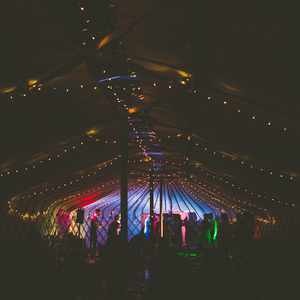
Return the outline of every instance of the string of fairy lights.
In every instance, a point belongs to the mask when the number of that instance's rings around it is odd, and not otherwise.
[[[83,146],[91,144],[100,143],[106,145],[117,145],[118,141],[115,139],[108,139],[88,138],[82,138],[75,143],[73,143],[63,146],[65,147],[61,151],[57,151],[54,153],[48,154],[44,154],[45,157],[42,159],[37,159],[17,168],[7,168],[0,173],[0,177],[24,176],[28,175],[30,176],[32,170],[36,170],[47,165],[48,167],[52,163],[67,158],[69,154],[81,151]]]
[[[86,174],[82,174],[73,178],[69,179],[62,183],[51,186],[46,185],[43,189],[25,194],[22,195],[21,199],[28,199],[40,196],[46,194],[51,193],[65,189],[66,189],[71,186],[73,186],[77,184],[81,184],[89,180],[93,177],[100,175],[101,175],[102,171],[107,168],[112,166],[114,162],[118,160],[120,158],[120,154],[112,159],[106,161],[98,165],[96,168],[94,166],[93,170],[88,171]]]
[[[67,180],[63,183],[58,184],[50,186],[46,184],[41,187],[36,187],[34,191],[31,191],[27,193],[15,196],[10,200],[8,202],[8,210],[11,215],[16,215],[23,216],[30,213],[28,211],[21,213],[19,208],[18,210],[16,205],[16,201],[20,201],[33,200],[39,201],[41,197],[49,196],[59,191],[61,193],[63,190],[68,191],[69,187],[74,188],[78,185],[82,185],[83,183],[87,183],[87,181],[96,176],[102,175],[103,170],[107,168],[112,166],[114,162],[120,158],[120,154],[112,159],[105,162],[98,166],[96,170],[92,170],[86,174],[82,174],[73,178]],[[48,212],[44,213],[38,212],[38,215],[44,215]],[[79,192],[75,196],[80,196],[83,194]],[[88,190],[89,192],[94,190],[94,188]],[[30,210],[35,209],[31,205]]]
[[[244,194],[248,197],[251,197],[251,201],[247,200],[243,200],[237,199],[236,201],[242,204],[250,206],[256,205],[252,203],[254,199],[261,201],[262,199],[270,201],[273,205],[277,205],[285,207],[289,207],[293,208],[296,207],[296,203],[281,200],[277,197],[264,195],[262,193],[258,193],[251,190],[251,188],[238,184],[232,179],[225,176],[214,173],[204,168],[202,169],[197,168],[201,173],[201,179],[203,182],[204,178],[213,179],[213,182],[218,183],[224,185],[230,186],[230,189]],[[184,164],[183,160],[176,161],[174,160],[166,159],[164,161],[165,165],[169,166],[176,166],[176,170],[174,170],[172,174],[169,174],[169,177],[176,178],[176,176],[181,177],[184,175],[179,172],[184,169]],[[144,162],[144,159],[134,159],[129,162],[132,164],[140,164]],[[215,191],[215,188],[211,188],[211,183],[206,185],[203,184],[203,188],[209,188],[213,191]],[[198,178],[199,174],[196,176],[190,174],[190,178]],[[257,207],[258,210],[263,210],[266,208],[261,207]],[[196,184],[201,185],[202,183],[200,181]]]
[[[75,200],[80,201],[84,200],[88,196],[92,193],[98,193],[97,197],[103,194],[104,188],[112,186],[117,185],[119,181],[117,180],[111,180],[106,182],[105,182],[83,191],[77,192],[62,198],[59,198],[54,201],[51,200],[51,205],[46,201],[42,201],[43,207],[36,205],[35,206],[31,205],[30,208],[27,207],[23,209],[17,207],[17,202],[23,199],[20,197],[16,196],[8,202],[9,210],[9,214],[14,216],[24,221],[37,221],[38,219],[46,216],[53,217],[50,213],[53,207],[57,207],[59,203],[62,203],[67,201],[71,201],[74,203]],[[40,202],[40,199],[35,199]]]
[[[181,178],[170,181],[175,185],[183,187],[189,194],[200,201],[205,200],[209,205],[211,207],[215,209],[215,211],[225,211],[231,215],[233,214],[229,212],[235,211],[231,219],[235,223],[236,219],[235,213],[243,214],[248,212],[255,213],[256,217],[258,221],[267,224],[271,224],[275,225],[276,221],[275,217],[269,214],[267,209],[260,207],[254,205],[250,202],[241,201],[241,200],[226,196],[226,195],[219,192],[215,189],[211,190],[207,190],[207,186],[197,181],[196,183],[189,178]]]
[[[67,201],[71,203],[73,207],[76,206],[77,201],[80,205],[83,205],[85,200],[97,199],[105,194],[105,188],[111,187],[115,187],[119,182],[120,181],[115,179],[97,185],[92,188],[66,196],[67,197],[60,198],[51,203],[51,204],[44,213],[50,217],[53,217],[53,214],[49,212],[54,208],[59,206],[57,205],[60,204],[64,203],[64,207],[65,206]],[[61,204],[60,207],[62,207]]]
[[[218,151],[214,149],[210,146],[205,145],[201,145],[201,142],[189,135],[184,134],[180,132],[173,135],[168,135],[166,139],[167,140],[178,139],[176,140],[188,141],[197,151],[201,151],[206,153],[211,156],[221,158],[227,161],[238,162],[242,168],[247,168],[258,171],[257,172],[269,175],[275,177],[275,173],[281,179],[286,179],[292,182],[292,181],[296,180],[296,177],[288,174],[284,174],[284,172],[277,171],[277,172],[269,168],[262,166],[260,166],[256,163],[250,160],[244,159],[237,157],[233,158],[231,155],[227,155],[222,151]]]
[[[79,2],[79,9],[81,21],[82,29],[81,27],[82,38],[80,42],[82,47],[88,47],[94,48],[99,47],[99,43],[103,37],[103,33],[99,33],[99,31],[95,29],[97,28],[92,29],[95,24],[96,20],[94,19],[93,18],[91,12],[90,14],[91,8],[87,6],[86,2],[83,0]],[[112,8],[112,5],[110,5],[109,8]]]
[[[274,204],[280,205],[286,207],[292,207],[292,208],[296,207],[296,204],[292,202],[289,202],[281,200],[277,197],[272,196],[268,196],[265,194],[255,192],[251,191],[251,189],[245,186],[238,184],[229,178],[211,173],[204,170],[201,174],[206,176],[206,177],[223,184],[230,186],[231,189],[245,194],[251,197],[252,200],[256,198],[258,200],[262,200],[262,199],[270,201]]]
[[[147,148],[146,144],[138,127],[139,127],[137,123],[136,124],[137,119],[131,116],[132,113],[136,112],[134,108],[129,106],[126,102],[127,101],[124,101],[122,96],[117,89],[115,89],[113,85],[108,85],[107,88],[110,92],[110,94],[117,105],[121,107],[121,108],[127,115],[129,130],[131,130],[134,136],[135,141],[137,145],[141,152],[147,160],[151,160],[151,158],[149,154],[148,155],[149,151]],[[134,88],[134,92],[136,88],[139,92],[141,89],[141,87],[137,86],[138,87]],[[123,87],[122,91],[126,91],[126,87]]]
[[[96,42],[96,33],[90,31],[89,28],[92,21],[90,15],[88,14],[88,10],[86,6],[84,5],[82,1],[81,1],[79,5],[79,9],[82,21],[83,28],[81,30],[85,35],[85,39],[82,40],[81,43],[82,46],[87,46],[88,44],[88,42],[92,42],[95,46]]]
[[[184,187],[184,189],[188,191],[194,198],[199,200],[200,201],[205,199],[205,203],[206,202],[212,207],[216,210],[218,211],[223,208],[227,211],[234,209],[237,212],[242,212],[243,208],[232,206],[228,201],[224,200],[219,197],[215,197],[215,196],[212,192],[201,189],[200,188],[196,189],[195,185],[190,182],[189,179],[185,178],[178,181],[177,179],[176,183],[178,185]]]
[[[259,207],[250,202],[241,201],[241,200],[230,197],[226,197],[226,199],[224,195],[216,195],[208,190],[202,185],[198,183],[192,183],[187,179],[179,181],[179,184],[183,186],[187,190],[188,190],[191,195],[197,199],[201,200],[205,199],[211,206],[218,210],[223,206],[225,211],[229,211],[233,210],[236,213],[246,213],[248,212],[257,214],[258,212],[258,217],[261,222],[268,224],[275,224],[276,220],[274,216],[270,215],[268,209],[261,207]]]
[[[81,82],[77,86],[69,87],[45,87],[41,84],[32,85],[35,89],[28,90],[28,91],[24,93],[17,93],[13,91],[6,97],[10,104],[15,104],[17,99],[21,99],[25,97],[40,96],[42,91],[46,92],[47,96],[52,95],[59,95],[64,94],[65,96],[69,96],[73,93],[78,95],[79,90],[85,89],[95,94],[99,88],[99,83],[95,82]],[[226,100],[219,99],[222,97],[212,96],[207,96],[208,103],[219,103],[225,106],[230,106],[235,109],[236,113],[244,115],[246,120],[258,121],[260,118],[262,121],[265,117],[259,117],[259,113],[250,112],[244,109],[234,102],[231,97],[226,95],[222,98]],[[175,88],[185,89],[189,93],[195,97],[201,97],[201,101],[203,98],[197,89],[191,90],[190,85],[184,85],[180,84],[176,81],[152,81],[151,85],[155,88],[165,88],[170,90]],[[263,125],[267,128],[275,128],[275,122],[267,119],[263,121]],[[287,126],[281,126],[278,124],[277,128],[282,128],[279,130],[288,135],[288,130]],[[111,85],[107,85],[107,89],[111,87]],[[228,110],[225,110],[224,113],[228,112]],[[135,77],[135,74],[130,76]],[[110,76],[113,78],[117,76]],[[141,87],[137,87],[138,90]]]
[[[266,118],[263,114],[267,114],[257,108],[252,109],[246,108],[247,104],[242,105],[240,98],[236,96],[234,97],[228,94],[220,96],[206,95],[201,93],[199,89],[193,89],[188,91],[193,97],[197,97],[202,100],[205,99],[207,100],[207,103],[214,104],[218,104],[224,107],[224,113],[229,112],[229,110],[225,108],[231,107],[232,109],[231,111],[236,113],[240,115],[244,114],[244,119],[247,120],[259,122],[259,119],[262,125],[266,128],[275,128],[276,122],[270,119],[273,117]],[[288,133],[288,127],[280,125],[280,122],[278,122],[277,126],[280,132],[286,134]],[[276,118],[275,116],[272,118]]]
[[[231,197],[227,199],[220,199],[220,197],[216,197],[204,191],[197,185],[185,182],[184,185],[187,190],[195,197],[201,200],[204,194],[205,199],[208,203],[212,201],[212,204],[217,203],[217,207],[222,206],[225,208],[225,211],[229,211],[233,210],[237,213],[243,214],[246,213],[253,213],[256,215],[256,219],[260,222],[266,224],[276,224],[277,222],[276,218],[268,213],[268,210],[264,208],[255,206],[251,202],[247,203],[241,203],[241,200],[235,199],[237,201],[233,202]],[[247,205],[247,208],[244,206]],[[234,219],[236,220],[236,216]]]
[[[208,185],[201,183],[197,182],[197,186],[193,185],[189,185],[195,190],[199,192],[200,193],[206,193],[206,195],[210,196],[212,200],[216,201],[224,205],[228,202],[228,207],[229,207],[238,211],[239,212],[245,212],[248,210],[244,207],[247,207],[251,209],[255,209],[260,212],[264,213],[268,211],[266,208],[257,206],[252,202],[239,199],[237,199],[234,197],[226,197],[226,195],[215,188],[211,190],[207,190]],[[215,197],[215,194],[219,194],[218,197]]]

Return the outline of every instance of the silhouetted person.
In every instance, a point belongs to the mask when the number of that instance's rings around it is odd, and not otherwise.
[[[63,237],[68,231],[70,224],[70,219],[69,215],[64,209],[60,208],[57,213],[56,218],[56,222],[58,226],[58,235],[61,237]]]
[[[121,216],[122,215],[118,214],[114,217],[114,221],[109,225],[108,232],[108,244],[111,244],[115,242],[120,238],[121,228]]]
[[[249,213],[244,213],[244,214],[239,216],[238,221],[238,240],[249,241],[253,239],[253,235],[254,229],[255,220],[253,215]]]
[[[139,273],[144,270],[145,260],[146,249],[148,241],[146,240],[145,235],[143,230],[141,230],[139,234],[136,235],[130,240],[129,245],[130,265],[130,267],[131,271]]]
[[[200,238],[201,242],[201,246],[205,248],[209,247],[208,246],[210,234],[210,223],[208,213],[204,214],[204,218],[201,224],[201,230],[200,228],[201,234]]]
[[[221,217],[219,229],[219,245],[227,254],[228,249],[230,246],[231,238],[231,234],[229,220],[228,215],[225,213],[221,213]]]
[[[129,261],[128,260],[128,246],[127,241],[123,241],[120,236],[121,232],[121,215],[119,214],[115,216],[114,221],[110,225],[108,231],[108,238],[107,242],[105,263],[106,265],[106,270],[108,289],[109,299],[124,299],[127,290],[128,268]]]
[[[96,209],[94,213],[93,213],[91,217],[90,234],[90,243],[91,253],[94,255],[96,255],[97,245],[97,233],[98,229],[100,226],[100,209]]]

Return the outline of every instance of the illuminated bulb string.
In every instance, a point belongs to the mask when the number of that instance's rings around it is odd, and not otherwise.
[[[29,95],[29,93],[32,97],[33,95],[37,95],[40,93],[36,93],[36,90],[40,92],[42,90],[42,86],[43,85],[39,84],[36,89],[31,90],[26,93],[19,94],[12,94],[8,96],[8,100],[10,100],[10,103],[15,103],[15,102],[11,100],[15,100],[17,96],[21,97],[25,97]],[[272,127],[273,123],[273,122],[269,120],[265,120],[267,121],[264,121],[264,125],[268,127]],[[65,88],[63,92],[67,95],[71,93],[73,89],[69,88]],[[172,89],[174,88],[174,84],[170,83],[166,83],[165,85],[168,89]],[[156,88],[159,86],[162,87],[164,86],[162,83],[158,84],[159,83],[155,82],[151,85]],[[97,85],[91,83],[88,85],[94,85],[90,88],[95,91],[97,90]],[[209,96],[207,97],[208,101],[212,101],[216,99],[216,97]],[[283,132],[287,133],[288,129],[285,125],[284,127],[281,128]],[[192,90],[192,95],[197,95],[200,93],[196,90]],[[225,101],[224,99],[223,104],[228,104],[229,98],[225,97]],[[250,119],[252,120],[256,120],[256,115],[250,115]],[[120,80],[121,76],[113,76],[110,78],[116,78]],[[51,89],[49,90],[58,91],[58,88],[54,87]],[[85,87],[85,84],[81,83],[80,86],[81,89]],[[239,107],[236,111],[241,114],[241,110]],[[189,93],[190,89],[186,87],[184,87]],[[179,86],[175,85],[176,89]],[[182,89],[182,86],[180,86],[180,89]],[[232,101],[229,102],[232,103]]]
[[[64,159],[68,154],[72,152],[79,151],[82,146],[87,144],[94,143],[99,143],[100,141],[101,140],[90,139],[88,140],[82,140],[78,143],[66,146],[63,151],[55,154],[50,154],[44,159],[37,161],[38,162],[32,164],[25,167],[21,167],[14,169],[7,169],[4,171],[0,172],[0,177],[3,177],[15,175],[21,176],[19,175],[29,175],[28,171],[39,168],[40,167],[45,165],[46,162],[47,166],[50,162],[54,162],[58,160]],[[105,140],[101,141],[106,144],[117,144],[117,141],[115,139],[111,140]]]
[[[272,223],[269,218],[273,218],[268,214],[268,210],[266,208],[258,207],[252,203],[243,200],[242,203],[247,206],[251,209],[247,209],[239,207],[240,206],[231,201],[233,200],[237,200],[233,198],[229,198],[232,200],[228,202],[228,200],[222,201],[221,201],[219,197],[218,199],[213,196],[213,194],[209,195],[211,193],[205,193],[205,189],[204,191],[200,188],[201,184],[198,183],[197,187],[194,185],[186,181],[182,183],[186,185],[193,191],[195,191],[197,195],[201,197],[201,195],[206,194],[211,200],[216,201],[230,209],[231,208],[236,210],[240,212],[242,211],[246,211],[254,213],[257,211],[262,213],[261,214],[266,217],[263,218],[266,223]],[[232,204],[229,203],[232,202]],[[241,201],[237,201],[240,202],[241,202]],[[254,208],[255,210],[252,209]]]
[[[75,184],[76,183],[81,183],[83,180],[90,179],[90,177],[96,176],[100,174],[102,170],[112,166],[114,161],[118,160],[120,157],[120,155],[116,156],[116,157],[101,164],[102,165],[101,167],[97,167],[97,170],[90,172],[89,173],[85,175],[81,175],[81,176],[74,179],[71,179],[66,182],[50,187],[48,187],[48,186],[38,193],[37,191],[32,192],[25,195],[22,195],[22,199],[34,198],[38,196],[38,194],[40,194],[52,192],[62,189]]]
[[[114,100],[117,104],[121,106],[121,109],[127,112],[128,116],[128,120],[129,128],[133,130],[132,131],[135,137],[136,144],[143,154],[146,160],[151,160],[151,158],[148,153],[148,150],[142,137],[140,136],[142,136],[141,131],[137,130],[138,126],[139,125],[135,123],[135,118],[132,118],[128,112],[129,112],[129,106],[122,100],[120,99],[122,98],[118,91],[114,89],[112,85],[108,85],[107,88],[113,93],[111,93]]]
[[[13,215],[19,218],[24,221],[35,221],[40,217],[45,217],[49,212],[51,210],[60,203],[67,201],[72,201],[76,198],[81,197],[92,192],[96,192],[103,191],[101,190],[107,186],[114,185],[118,184],[118,180],[113,180],[108,182],[101,184],[97,187],[80,192],[74,195],[70,195],[61,199],[59,199],[53,202],[47,207],[42,208],[42,212],[40,209],[36,212],[32,213],[28,211],[26,211],[20,212],[21,209],[18,210],[16,207],[16,201],[19,199],[15,197],[8,202],[9,208],[9,214]],[[37,209],[35,205],[32,209]],[[23,197],[20,198],[23,199]],[[46,202],[45,205],[47,205]]]
[[[234,163],[236,163],[239,159],[233,160],[229,157],[221,153],[223,151],[209,150],[208,147],[200,146],[200,142],[193,142],[192,145],[197,148],[195,149],[201,150],[210,154],[214,156],[218,155],[218,157]],[[265,172],[267,168],[262,168],[258,166],[255,162],[247,161],[247,164],[245,160],[240,160],[240,164],[244,166],[247,166],[252,169],[256,169],[260,171],[261,172]],[[191,137],[189,136],[185,137],[183,134],[179,133],[173,136],[168,136],[168,139],[178,139],[191,141]],[[280,174],[279,177],[281,178],[288,177],[290,181],[296,179],[292,176],[291,176]],[[274,175],[274,171],[270,170],[268,171],[270,175]]]

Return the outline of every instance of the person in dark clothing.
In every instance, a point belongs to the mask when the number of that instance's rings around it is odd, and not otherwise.
[[[142,229],[138,235],[133,236],[129,243],[129,253],[131,260],[130,266],[131,272],[136,272],[140,277],[143,270],[144,271],[146,249],[148,241],[146,239],[143,231]]]
[[[210,223],[208,214],[204,214],[204,218],[201,224],[201,239],[200,237],[201,243],[201,247],[206,248],[208,247],[208,239],[210,228]]]
[[[114,221],[110,224],[108,231],[108,244],[110,244],[119,239],[121,230],[121,216],[122,215],[118,214],[114,217]]]
[[[96,209],[92,216],[91,217],[90,236],[90,245],[91,251],[93,255],[96,255],[97,245],[97,233],[98,229],[100,226],[100,209]]]
[[[68,231],[70,224],[70,217],[68,213],[62,208],[60,208],[57,213],[56,217],[56,221],[58,226],[58,235],[61,237],[65,236]]]
[[[248,213],[241,214],[238,216],[237,229],[237,240],[242,241],[251,241],[253,238],[254,228],[255,220],[253,215],[247,212]]]
[[[219,247],[223,250],[225,254],[227,253],[229,248],[230,248],[230,243],[232,238],[230,228],[229,220],[228,215],[224,212],[222,212],[221,215],[219,235]]]
[[[120,238],[121,228],[121,215],[117,214],[114,218],[113,222],[109,225],[108,232],[108,238],[106,248],[106,255],[105,259],[106,267],[107,283],[109,299],[123,299],[126,294],[127,281],[128,275],[128,244]]]

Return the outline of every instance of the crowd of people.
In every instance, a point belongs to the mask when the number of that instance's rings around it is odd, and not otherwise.
[[[40,297],[42,290],[48,288],[49,282],[53,283],[55,290],[49,294],[50,299],[57,298],[56,292],[60,290],[61,299],[76,299],[75,296],[81,295],[87,299],[97,299],[107,293],[107,299],[120,299],[133,285],[133,281],[138,283],[147,282],[147,290],[142,292],[151,297],[159,297],[163,291],[171,293],[172,298],[182,296],[181,292],[187,293],[187,289],[197,289],[201,283],[205,292],[213,289],[213,284],[221,285],[225,288],[230,287],[230,282],[237,282],[247,288],[247,283],[254,279],[257,285],[265,279],[264,275],[267,271],[269,277],[275,274],[273,267],[285,269],[288,261],[294,260],[295,255],[289,249],[282,265],[280,258],[284,253],[284,247],[269,242],[257,243],[253,241],[253,234],[254,218],[250,215],[237,216],[237,222],[232,225],[226,214],[222,214],[218,217],[207,215],[199,222],[195,219],[179,219],[181,228],[186,226],[186,248],[191,247],[189,243],[194,233],[199,243],[199,260],[201,260],[201,254],[205,256],[201,263],[201,270],[194,276],[191,270],[195,267],[184,261],[183,257],[176,256],[177,246],[175,238],[171,229],[178,220],[177,216],[173,218],[172,222],[164,215],[167,224],[164,238],[152,240],[145,235],[144,228],[125,245],[120,237],[121,225],[119,214],[113,214],[108,225],[106,245],[98,249],[98,245],[94,243],[95,237],[103,230],[101,223],[101,211],[94,211],[89,218],[90,224],[95,223],[89,227],[90,236],[94,238],[90,245],[97,245],[92,250],[99,250],[99,256],[92,264],[87,262],[85,243],[77,236],[66,234],[42,240],[40,235],[28,223],[28,231],[24,231],[25,224],[21,225],[24,238],[9,242],[3,243],[3,250],[7,249],[6,254],[1,256],[5,272],[11,272],[14,279],[29,286],[30,282],[26,278],[26,272],[35,272],[35,285],[41,286],[36,295]],[[255,299],[254,292],[247,297],[243,294],[244,299]],[[15,231],[6,233],[11,238],[16,232],[16,227],[11,227]],[[219,294],[229,295],[231,291],[221,290]],[[242,269],[245,280],[239,275]],[[19,289],[20,294],[24,295],[24,290]],[[190,227],[194,228],[194,232],[189,232]],[[270,292],[266,288],[262,293]],[[259,277],[252,277],[254,272]],[[18,263],[11,265],[12,260]],[[36,299],[33,293],[30,298]],[[60,217],[64,212],[60,211]]]
[[[234,223],[230,220],[227,214],[223,212],[219,215],[214,215],[211,213],[204,214],[203,219],[200,219],[193,213],[167,213],[163,214],[162,226],[160,222],[159,214],[154,214],[153,223],[150,222],[150,216],[142,216],[140,232],[137,236],[141,236],[146,240],[151,240],[156,243],[163,239],[169,245],[174,248],[198,249],[201,248],[214,248],[219,247],[228,248],[236,240],[243,241],[241,240],[261,239],[261,231],[257,222],[255,222],[255,216],[248,214],[238,215]],[[85,221],[87,230],[85,236],[88,240],[86,244],[93,256],[98,256],[98,249],[100,245],[99,240],[99,235],[105,235],[106,245],[111,245],[120,238],[121,230],[121,214],[115,214],[110,216],[110,221],[104,224],[102,215],[100,209],[96,209],[89,215],[87,219],[84,219],[84,212],[81,208],[77,210],[76,226],[79,228]],[[70,229],[71,224],[70,215],[62,209],[58,209],[56,220],[58,229],[58,236],[63,237],[69,233],[75,232]],[[133,237],[133,242],[137,239]]]

